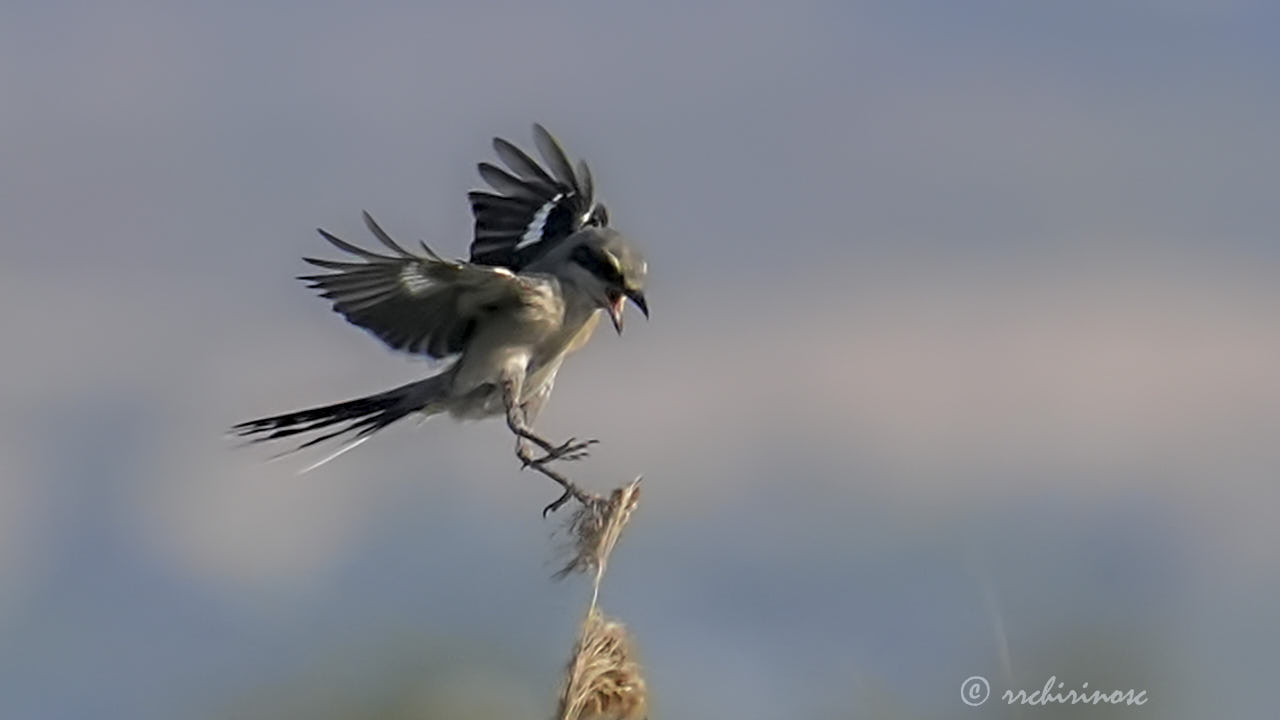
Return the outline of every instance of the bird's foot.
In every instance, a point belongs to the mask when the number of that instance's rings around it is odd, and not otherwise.
[[[541,457],[529,459],[524,459],[524,467],[540,467],[557,460],[568,461],[574,461],[586,458],[589,454],[589,447],[600,442],[594,438],[579,442],[576,438],[571,438],[561,445],[545,448],[546,454]],[[564,503],[564,497],[556,503]]]

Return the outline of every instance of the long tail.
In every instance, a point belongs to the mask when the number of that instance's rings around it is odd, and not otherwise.
[[[442,376],[437,375],[378,394],[334,404],[243,422],[232,427],[231,432],[242,437],[248,437],[252,443],[264,442],[320,430],[344,423],[341,427],[308,440],[289,452],[300,450],[347,433],[353,433],[352,443],[344,447],[338,454],[347,450],[383,428],[415,412],[432,412],[440,397],[444,382]]]

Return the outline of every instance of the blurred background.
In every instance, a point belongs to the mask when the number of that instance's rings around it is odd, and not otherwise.
[[[1271,3],[1209,0],[1035,3],[979,2],[785,3],[8,3],[0,12],[0,708],[2,719],[547,718],[588,592],[581,578],[553,584],[557,521],[538,516],[556,488],[515,465],[503,424],[403,423],[311,474],[296,474],[324,452],[267,462],[268,448],[238,449],[223,433],[235,421],[375,392],[424,375],[431,366],[384,349],[296,282],[305,255],[327,252],[314,226],[365,242],[358,212],[368,208],[395,237],[463,256],[472,226],[465,197],[495,134],[529,145],[532,121],[547,123],[575,157],[588,157],[614,220],[650,257],[652,322],[633,314],[622,338],[603,332],[566,366],[540,428],[603,441],[574,475],[601,491],[644,473],[644,500],[614,556],[601,603],[631,627],[647,667],[653,718],[1268,717],[1280,626],[1280,284],[1279,13]],[[1145,708],[964,706],[959,685],[972,674],[989,677],[993,691],[1041,688],[1051,675],[1073,687],[1148,690]]]

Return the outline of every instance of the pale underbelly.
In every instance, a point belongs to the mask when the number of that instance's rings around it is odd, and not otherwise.
[[[565,357],[583,346],[591,336],[599,320],[599,313],[591,312],[577,325],[577,329],[566,339],[559,337],[546,345],[559,351],[535,356],[527,369],[521,388],[519,403],[523,405],[540,394],[548,392]],[[460,395],[454,396],[450,401],[449,414],[458,419],[480,419],[505,414],[506,410],[501,384],[496,381],[484,382]]]

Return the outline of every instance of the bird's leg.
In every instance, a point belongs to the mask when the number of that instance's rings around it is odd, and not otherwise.
[[[517,437],[516,454],[521,461],[523,467],[531,467],[554,481],[562,487],[564,491],[562,495],[543,509],[543,516],[559,508],[572,497],[586,505],[597,497],[580,489],[568,478],[547,466],[553,455],[567,451],[577,453],[581,452],[582,448],[574,449],[575,441],[571,440],[560,446],[553,445],[534,433],[528,428],[523,411],[518,402],[518,394],[515,390],[515,383],[508,380],[503,383],[504,396],[508,426]],[[541,458],[534,458],[528,447],[529,441],[542,449],[548,454]],[[592,443],[575,443],[584,447]]]
[[[507,410],[508,426],[518,436],[517,453],[526,467],[543,465],[554,460],[563,460],[570,461],[582,459],[588,455],[587,448],[599,441],[594,439],[582,441],[572,438],[559,445],[555,445],[541,437],[528,428],[521,409],[517,406]],[[527,448],[530,442],[542,449],[546,455],[534,458]]]
[[[554,481],[563,488],[563,492],[556,500],[544,507],[542,513],[544,517],[566,503],[569,499],[573,498],[586,505],[598,498],[581,489],[566,476],[547,466],[543,458],[534,458],[529,450],[527,440],[522,436],[517,439],[516,454],[521,461],[523,467],[530,467]]]
[[[507,422],[510,429],[521,441],[517,447],[523,446],[526,439],[536,445],[545,453],[542,457],[534,458],[528,455],[527,451],[521,459],[525,467],[543,465],[556,460],[573,461],[583,459],[589,455],[588,448],[599,441],[594,439],[580,441],[574,436],[562,444],[556,445],[538,435],[529,427],[528,412],[519,402],[518,384],[510,379],[503,382],[504,401],[507,411]],[[531,412],[536,413],[539,403],[535,402],[531,407]]]
[[[544,378],[543,384],[539,390],[522,399],[520,404],[526,427],[532,426],[548,398],[554,383],[554,378],[558,368],[558,364],[550,372],[549,376]],[[599,441],[593,440],[578,442],[577,438],[570,438],[567,442],[555,448],[548,450],[546,455],[534,462],[544,463],[559,459],[570,461],[580,459],[588,455],[587,448]]]

